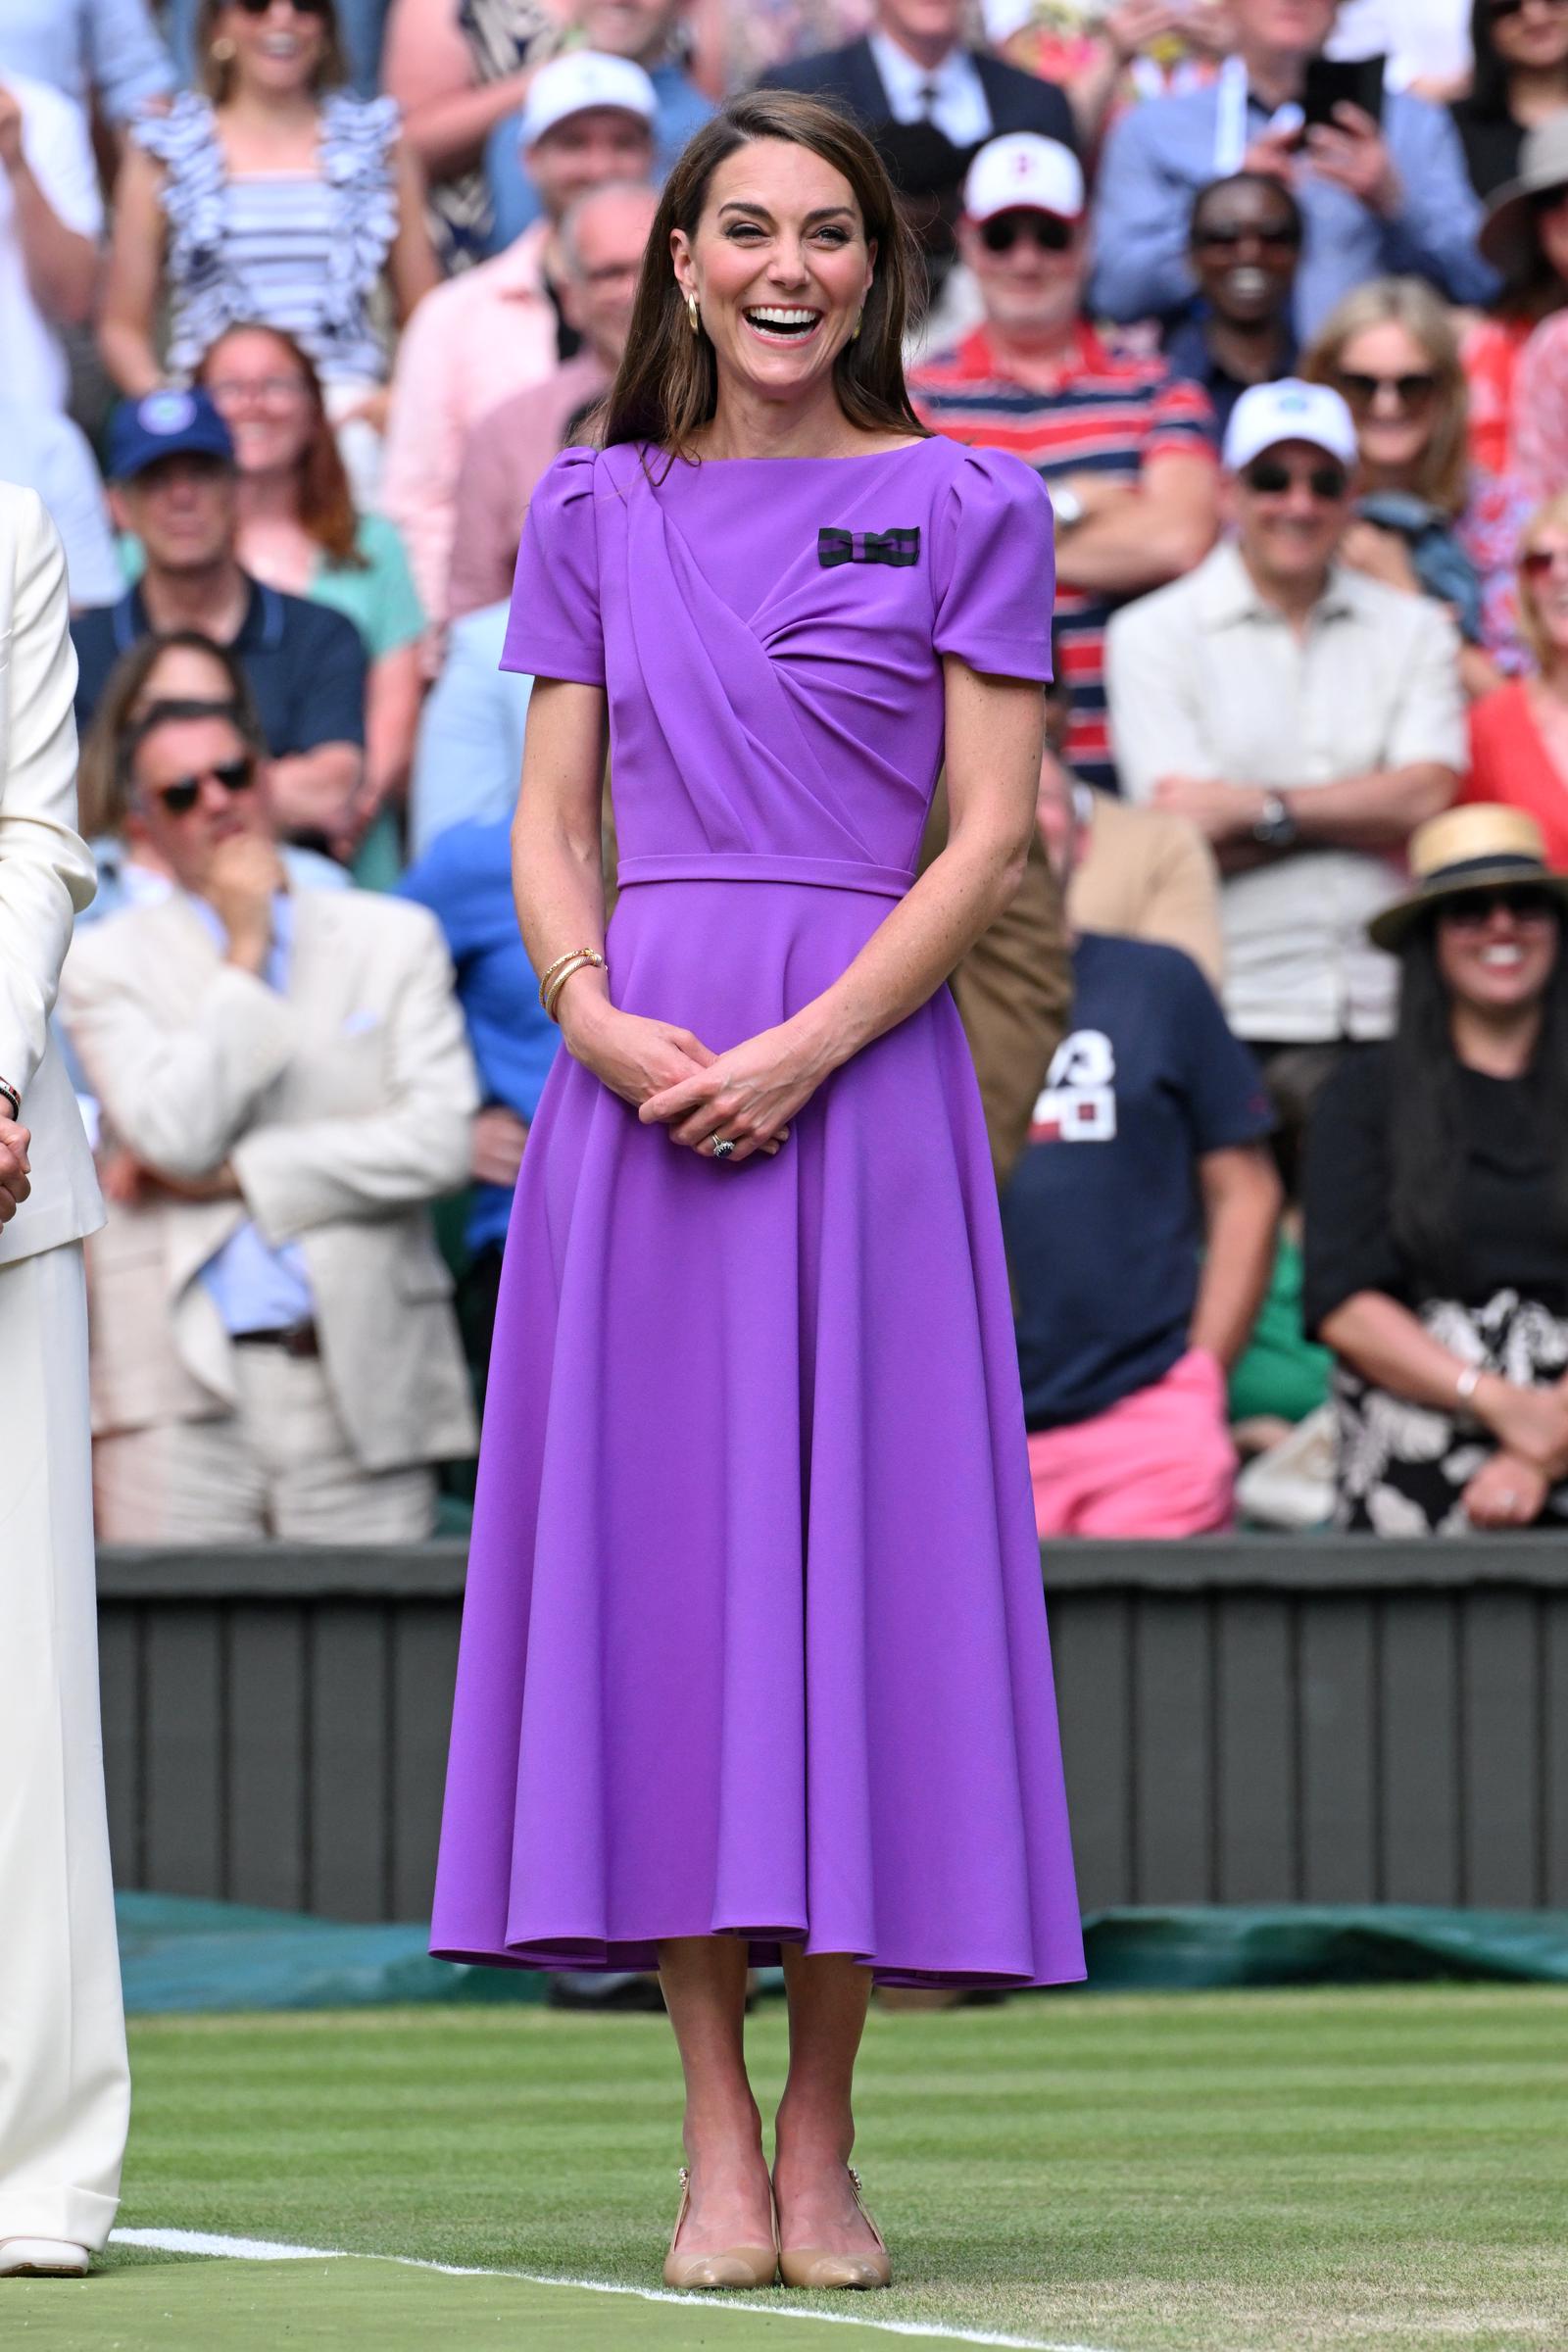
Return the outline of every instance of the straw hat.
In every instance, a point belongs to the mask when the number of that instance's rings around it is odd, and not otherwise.
[[[1521,146],[1518,176],[1494,192],[1477,241],[1484,256],[1511,281],[1528,276],[1538,249],[1532,200],[1537,195],[1568,186],[1568,110],[1559,110],[1526,134]]]
[[[1532,885],[1550,891],[1568,907],[1568,876],[1553,873],[1547,865],[1543,835],[1535,819],[1522,810],[1496,804],[1476,804],[1452,808],[1421,825],[1411,837],[1408,856],[1414,889],[1406,896],[1381,911],[1368,925],[1370,938],[1380,948],[1396,951],[1424,913],[1468,895],[1509,886]]]

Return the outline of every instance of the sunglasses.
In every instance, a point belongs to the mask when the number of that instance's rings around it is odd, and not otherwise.
[[[1411,411],[1427,406],[1439,390],[1439,377],[1432,371],[1412,371],[1391,375],[1339,370],[1338,381],[1352,410],[1363,414],[1372,410],[1381,392],[1393,392],[1402,410]]]
[[[1555,913],[1555,903],[1551,895],[1536,887],[1527,885],[1475,892],[1455,900],[1443,908],[1443,920],[1456,929],[1471,930],[1482,929],[1499,908],[1520,924],[1544,921]]]
[[[1001,255],[1011,251],[1021,235],[1030,236],[1040,251],[1060,254],[1070,249],[1076,232],[1076,224],[1054,215],[1020,210],[1003,213],[983,222],[979,231],[982,242],[991,253]]]
[[[1348,475],[1342,467],[1332,464],[1317,465],[1298,472],[1277,459],[1261,458],[1245,468],[1242,477],[1250,490],[1260,496],[1279,496],[1303,483],[1314,499],[1322,503],[1337,503],[1344,500],[1348,491]]]
[[[179,816],[189,812],[196,806],[204,784],[210,779],[216,781],[227,795],[236,795],[254,786],[256,770],[255,761],[248,756],[227,762],[216,763],[200,772],[156,788],[154,794],[171,815]]]
[[[333,0],[287,0],[293,14],[325,20],[331,17]],[[238,7],[242,13],[258,18],[268,15],[275,0],[229,0],[229,4]]]
[[[1529,578],[1539,580],[1549,576],[1559,564],[1568,563],[1568,548],[1538,548],[1526,550],[1520,560],[1520,570]]]
[[[1489,12],[1489,20],[1494,24],[1519,16],[1524,13],[1529,0],[1493,0]],[[1568,0],[1544,0],[1544,4],[1554,12],[1568,4]]]
[[[1199,226],[1194,230],[1193,243],[1200,249],[1218,251],[1235,251],[1248,244],[1257,244],[1276,252],[1298,251],[1301,242],[1299,231],[1287,222],[1272,226]]]

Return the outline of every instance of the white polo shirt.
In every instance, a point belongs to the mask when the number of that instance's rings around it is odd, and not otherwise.
[[[1226,543],[1184,578],[1120,610],[1108,626],[1105,664],[1114,753],[1125,797],[1147,802],[1162,775],[1187,775],[1298,794],[1352,776],[1431,761],[1463,772],[1468,756],[1455,629],[1441,607],[1336,565],[1302,637],[1258,594],[1234,544]],[[1398,894],[1406,874],[1402,858],[1336,848],[1310,848],[1224,879],[1226,1015],[1242,1038],[1297,1042],[1386,1037],[1393,1028],[1397,967],[1365,938],[1368,918]]]
[[[103,207],[84,112],[74,101],[47,84],[20,74],[3,74],[0,78],[22,107],[24,152],[41,191],[65,226],[97,240],[103,231]],[[19,407],[63,412],[69,393],[69,368],[54,326],[40,311],[29,287],[15,218],[15,203],[8,175],[0,171],[0,354],[3,358],[5,395]]]

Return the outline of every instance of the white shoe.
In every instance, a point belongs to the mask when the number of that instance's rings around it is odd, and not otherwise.
[[[89,2265],[88,2249],[76,2242],[49,2238],[18,2236],[0,2241],[0,2276],[81,2278],[87,2275]]]

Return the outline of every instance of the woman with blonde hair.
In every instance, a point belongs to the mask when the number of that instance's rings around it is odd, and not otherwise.
[[[400,324],[436,281],[437,270],[423,217],[421,182],[400,136],[400,112],[389,98],[364,102],[348,94],[332,0],[204,0],[196,26],[203,89],[180,94],[168,114],[140,120],[121,171],[100,331],[105,364],[120,389],[133,398],[192,371],[217,336],[237,319],[262,319],[295,334],[323,376],[333,424],[363,427],[350,445],[350,461],[366,479],[371,467],[389,364],[371,310],[384,276]],[[167,369],[154,346],[154,320],[166,290],[171,311]]]
[[[1568,872],[1568,494],[1566,490],[1549,499],[1529,518],[1518,552],[1519,622],[1535,660],[1534,675],[1509,681],[1475,705],[1470,716],[1471,770],[1460,800],[1507,805],[1530,812],[1540,827],[1552,870]]]

